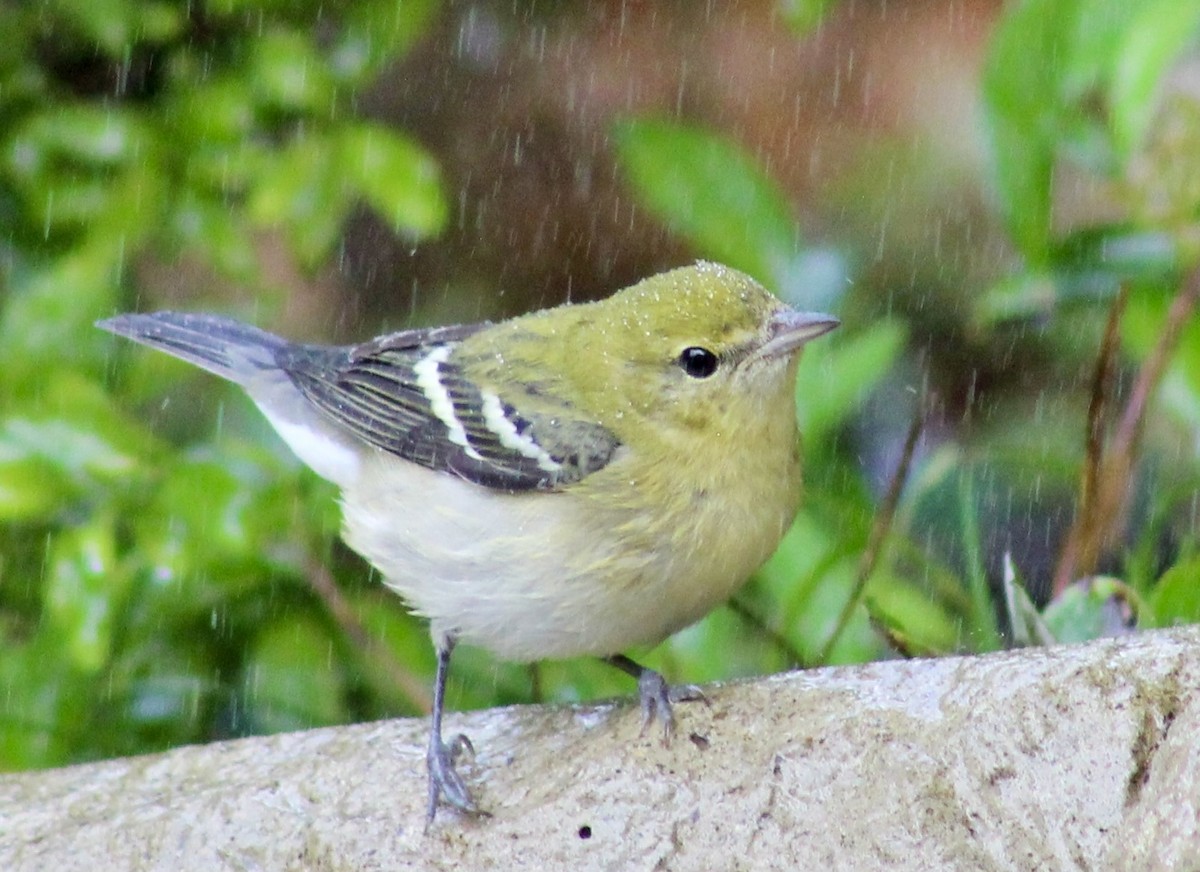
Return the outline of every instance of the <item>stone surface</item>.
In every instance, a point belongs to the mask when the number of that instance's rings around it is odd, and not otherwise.
[[[230,742],[53,771],[0,776],[0,870],[243,870],[476,869],[1056,869],[1200,869],[1200,628],[1184,628],[1077,646],[809,671],[707,689],[710,703],[679,706],[676,742],[664,748],[655,732],[639,737],[639,712],[630,704],[561,708],[521,707],[451,716],[448,729],[468,732],[479,755],[465,771],[492,817],[471,821],[444,810],[428,833],[423,820],[425,721],[395,721]]]

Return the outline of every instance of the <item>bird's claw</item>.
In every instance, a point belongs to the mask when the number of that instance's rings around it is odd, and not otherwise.
[[[672,704],[677,702],[700,701],[707,703],[708,699],[700,688],[694,685],[669,686],[661,674],[646,668],[638,677],[639,698],[642,715],[641,734],[644,735],[654,720],[658,719],[663,724],[663,743],[668,744],[674,735],[675,723]]]
[[[465,751],[474,757],[474,748],[468,737],[462,734],[457,734],[447,743],[435,736],[431,741],[427,756],[429,779],[429,800],[427,812],[427,827],[433,820],[440,801],[462,812],[477,816],[484,816],[488,814],[479,808],[462,777],[454,766]]]

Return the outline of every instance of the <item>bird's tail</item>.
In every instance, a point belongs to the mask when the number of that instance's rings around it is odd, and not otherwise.
[[[97,322],[98,327],[185,360],[238,384],[245,385],[263,371],[279,368],[278,354],[290,344],[280,337],[241,322],[213,315],[164,311],[150,314],[125,314]]]

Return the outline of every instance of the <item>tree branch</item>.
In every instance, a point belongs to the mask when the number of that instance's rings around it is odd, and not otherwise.
[[[1106,367],[1115,344],[1115,332],[1124,303],[1124,292],[1116,300],[1110,316],[1094,382],[1092,405],[1089,412],[1088,450],[1081,482],[1080,503],[1075,521],[1068,535],[1055,573],[1053,589],[1057,595],[1076,579],[1093,573],[1100,558],[1124,527],[1129,491],[1149,403],[1178,344],[1184,327],[1200,302],[1200,273],[1199,269],[1190,274],[1169,308],[1157,343],[1139,371],[1129,398],[1107,449],[1102,451],[1100,431]]]

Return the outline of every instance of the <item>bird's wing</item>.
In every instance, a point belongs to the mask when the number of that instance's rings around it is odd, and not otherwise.
[[[404,331],[355,347],[292,346],[279,357],[279,363],[306,398],[334,423],[369,444],[431,469],[449,472],[483,486],[506,491],[551,490],[575,482],[605,466],[620,446],[619,440],[601,424],[576,418],[569,404],[539,394],[535,402],[523,396],[504,397],[473,384],[453,362],[452,352],[461,340],[487,325],[481,324]]]

